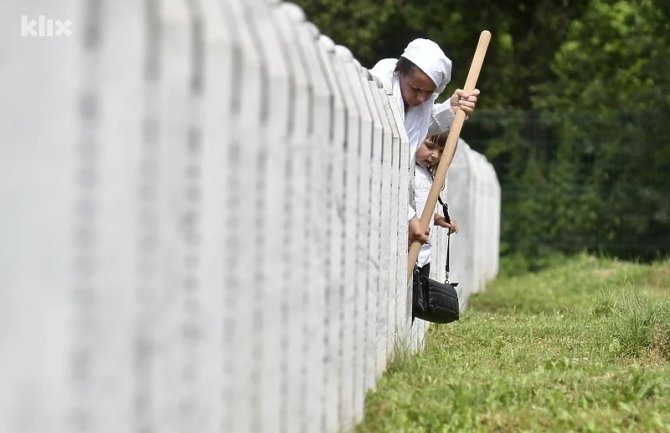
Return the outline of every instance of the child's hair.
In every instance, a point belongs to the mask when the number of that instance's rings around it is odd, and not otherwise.
[[[447,131],[442,133],[433,135],[427,138],[427,140],[437,145],[440,149],[440,151],[443,151],[446,145],[448,135]],[[430,173],[434,176],[437,169],[437,164],[429,168]],[[438,162],[439,165],[439,159]]]

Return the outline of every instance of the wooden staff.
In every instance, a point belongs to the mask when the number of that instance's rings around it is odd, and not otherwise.
[[[461,130],[463,126],[466,116],[465,112],[459,108],[456,113],[450,130],[448,136],[445,148],[436,171],[435,177],[425,204],[420,220],[421,227],[423,232],[427,230],[430,220],[433,216],[439,194],[443,187],[446,175],[454,156]],[[467,93],[471,92],[475,89],[478,78],[491,37],[491,33],[486,30],[481,32],[479,40],[463,90]],[[412,279],[414,267],[416,263],[421,246],[420,241],[414,241],[410,247],[408,255],[408,263],[407,268],[408,274],[408,283]]]

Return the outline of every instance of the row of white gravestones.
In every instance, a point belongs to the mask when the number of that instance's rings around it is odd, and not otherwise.
[[[0,433],[157,432],[335,432],[348,430],[362,417],[365,392],[373,387],[396,350],[420,347],[426,324],[410,321],[406,272],[406,218],[409,154],[398,106],[346,49],[323,37],[293,4],[259,0],[147,0],[143,2],[92,0],[13,0],[0,5],[0,88],[6,102],[0,120],[0,240]],[[473,270],[469,292],[481,288],[481,280],[493,278],[497,264],[497,221],[476,219],[478,214],[499,215],[499,187],[480,171],[469,171],[465,198],[452,201],[456,216],[461,202],[469,205],[460,225],[489,230],[466,245],[482,255]],[[69,21],[70,35],[42,35],[41,26]],[[465,247],[459,251],[460,260],[469,263]],[[444,254],[442,241],[434,254]]]

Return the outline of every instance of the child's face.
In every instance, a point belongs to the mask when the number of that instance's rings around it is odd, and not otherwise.
[[[425,168],[430,168],[433,166],[438,164],[443,150],[438,144],[434,143],[428,139],[424,139],[423,143],[417,148],[416,157],[416,163],[421,166]]]

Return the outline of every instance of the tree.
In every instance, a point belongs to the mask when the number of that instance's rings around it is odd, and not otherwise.
[[[667,7],[661,8],[649,1],[619,1],[593,0],[582,18],[571,23],[567,38],[556,53],[552,66],[557,80],[536,86],[535,109],[566,113],[557,130],[560,147],[570,150],[558,156],[556,170],[562,161],[571,158],[581,165],[582,172],[575,185],[585,187],[575,191],[575,196],[586,204],[585,215],[597,215],[596,219],[582,218],[574,229],[584,234],[595,233],[591,240],[585,243],[589,249],[599,250],[625,257],[653,257],[670,252],[670,202],[667,198],[670,184],[667,174],[670,169],[670,128],[666,120],[670,111],[670,81],[667,75],[669,63]]]

